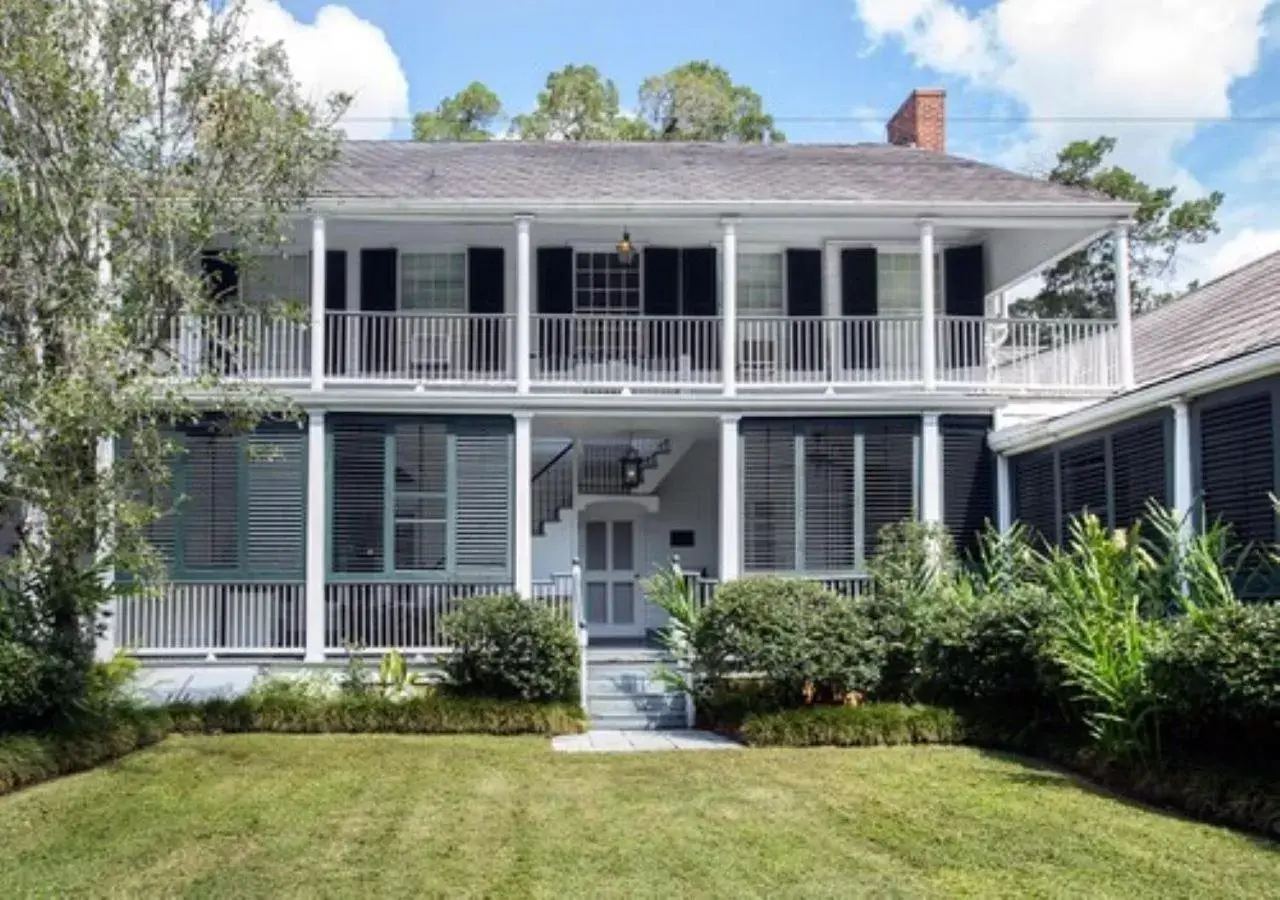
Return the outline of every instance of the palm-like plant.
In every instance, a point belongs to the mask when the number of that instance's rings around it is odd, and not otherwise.
[[[675,689],[693,693],[695,687],[693,673],[697,664],[696,637],[702,614],[693,583],[674,560],[643,581],[641,586],[647,600],[664,611],[669,618],[659,633],[659,639],[665,648],[676,660],[678,669],[660,668],[658,678]]]

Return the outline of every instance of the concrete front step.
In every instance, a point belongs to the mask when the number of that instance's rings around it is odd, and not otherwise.
[[[628,715],[640,715],[649,716],[675,714],[683,715],[686,708],[686,696],[681,693],[666,693],[662,694],[646,694],[624,695],[614,694],[596,695],[588,694],[588,713],[593,716]]]
[[[587,663],[587,708],[593,727],[611,729],[674,729],[687,727],[687,698],[684,693],[674,689],[658,676],[661,670],[674,667],[674,661],[663,651],[650,648],[588,648]]]
[[[591,730],[620,731],[649,731],[684,730],[689,726],[684,712],[676,715],[652,716],[591,716],[590,724]]]

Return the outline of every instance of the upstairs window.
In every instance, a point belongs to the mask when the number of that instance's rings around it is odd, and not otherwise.
[[[745,253],[739,255],[737,262],[737,299],[739,314],[745,316],[781,316],[787,314],[784,294],[783,257],[782,253]]]
[[[400,258],[400,304],[403,311],[444,314],[467,312],[466,281],[466,252],[430,252],[426,253],[401,253]]]
[[[640,253],[633,253],[627,263],[621,262],[616,252],[576,252],[574,259],[574,311],[580,313],[606,315],[639,315],[641,308],[640,271]]]

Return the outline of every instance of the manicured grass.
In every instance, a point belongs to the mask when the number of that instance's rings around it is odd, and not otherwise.
[[[552,755],[547,738],[239,735],[172,739],[98,770],[54,781],[0,799],[0,881],[6,896],[440,896],[583,897],[917,896],[1262,897],[1280,885],[1280,849],[1249,837],[1151,812],[1080,788],[1061,774],[963,747],[785,750],[610,756]]]

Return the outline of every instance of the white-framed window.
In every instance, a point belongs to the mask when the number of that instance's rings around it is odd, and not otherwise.
[[[467,309],[466,286],[466,253],[459,252],[408,252],[400,254],[400,309],[407,311],[430,313],[465,313]]]
[[[577,251],[574,257],[574,311],[581,313],[611,315],[637,315],[641,312],[640,253],[633,253],[628,262],[623,263],[615,252]]]
[[[877,307],[881,316],[918,315],[920,311],[921,279],[920,255],[916,253],[901,253],[879,252],[877,256]],[[942,285],[942,272],[939,257],[935,257],[934,273],[935,277],[934,293],[935,311],[943,310]]]
[[[309,305],[310,271],[310,256],[306,253],[256,256],[245,269],[241,281],[241,297],[247,303],[268,305],[288,302],[305,306]]]
[[[786,314],[784,283],[783,253],[741,253],[737,259],[737,301],[739,314],[747,316],[781,316]]]

